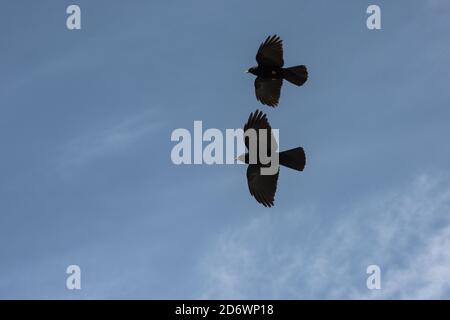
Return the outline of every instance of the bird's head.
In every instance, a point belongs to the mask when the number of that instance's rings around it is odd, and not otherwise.
[[[236,160],[241,162],[244,163],[248,163],[248,153],[244,154],[242,154],[237,157],[236,156]]]
[[[246,69],[246,73],[250,73],[256,75],[256,71],[257,67],[253,67],[249,68],[247,71]]]

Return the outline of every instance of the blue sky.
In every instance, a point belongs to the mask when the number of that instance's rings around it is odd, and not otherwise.
[[[2,1],[0,18],[0,298],[47,299],[175,299],[218,298],[253,299],[450,298],[450,151],[448,147],[450,109],[450,45],[448,41],[450,5],[445,1],[279,1],[159,1],[46,1],[35,2]],[[309,159],[304,173],[281,169],[275,207],[266,210],[248,194],[244,166],[174,166],[170,160],[171,132],[178,127],[192,130],[194,120],[202,120],[204,128],[241,128],[251,112],[258,108],[266,112],[273,127],[280,129],[281,150],[303,145]],[[311,77],[302,89],[285,83],[279,108],[273,109],[258,104],[254,97],[253,78],[242,71],[255,64],[254,57],[259,43],[268,35],[278,33],[284,41],[286,65],[307,64]],[[82,9],[82,31],[66,30],[66,7],[75,2]],[[365,25],[367,5],[379,4],[382,12],[382,31],[369,31]],[[366,288],[366,267],[372,263],[382,267],[382,290],[370,291]],[[66,290],[66,268],[75,263],[82,269],[82,290]]]

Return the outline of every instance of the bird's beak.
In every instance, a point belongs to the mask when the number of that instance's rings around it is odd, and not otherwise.
[[[249,72],[248,68],[246,71],[245,69],[245,73],[249,73]]]

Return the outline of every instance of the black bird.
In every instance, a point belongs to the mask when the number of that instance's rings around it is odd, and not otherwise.
[[[279,36],[274,35],[268,37],[260,46],[257,53],[256,58],[258,65],[247,70],[247,72],[251,73],[257,76],[255,80],[255,94],[258,101],[265,105],[276,107],[279,101],[282,84],[284,79],[298,86],[304,85],[308,77],[307,68],[303,65],[287,68],[283,68],[284,63],[283,56],[283,50],[282,41]]]
[[[247,178],[250,194],[260,203],[267,207],[272,207],[274,204],[274,200],[277,187],[277,182],[279,174],[279,165],[276,166],[276,174],[268,175],[261,174],[261,169],[270,167],[272,162],[261,161],[259,150],[260,147],[266,147],[266,154],[270,159],[276,151],[277,144],[271,130],[272,130],[266,115],[257,109],[255,112],[250,114],[247,122],[244,127],[244,142],[248,151],[236,158],[240,161],[249,164],[247,170]],[[306,163],[306,159],[304,151],[302,147],[289,150],[278,153],[279,159],[279,164],[302,172]],[[266,134],[265,140],[268,144],[260,146],[260,139]],[[252,142],[249,132],[250,129],[254,129],[256,134],[253,135],[254,138]],[[257,152],[256,155],[248,153],[251,152]],[[261,144],[265,141],[263,139]],[[256,148],[251,146],[257,146]]]

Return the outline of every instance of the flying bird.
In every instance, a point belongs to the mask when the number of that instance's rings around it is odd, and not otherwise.
[[[267,115],[257,109],[255,112],[250,114],[247,122],[244,127],[244,142],[248,152],[237,157],[238,160],[248,164],[247,173],[247,180],[250,193],[257,201],[266,207],[273,207],[279,173],[279,165],[276,163],[276,173],[271,175],[267,174],[262,174],[261,169],[270,167],[273,161],[262,161],[259,149],[261,148],[265,149],[268,159],[272,160],[277,148],[277,143],[272,133],[272,129],[267,119]],[[306,157],[302,147],[296,148],[278,153],[279,164],[302,172],[306,163]],[[250,128],[254,130],[253,136],[249,132]]]
[[[255,89],[255,94],[258,101],[265,105],[276,107],[279,101],[282,84],[284,79],[298,86],[302,86],[308,78],[308,74],[306,66],[302,65],[288,68],[283,68],[284,64],[283,55],[283,48],[282,41],[279,36],[275,35],[268,37],[260,46],[257,53],[256,58],[258,65],[247,70],[247,72],[257,76],[254,83]]]

